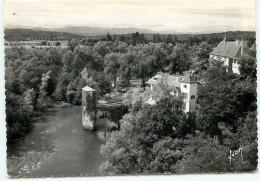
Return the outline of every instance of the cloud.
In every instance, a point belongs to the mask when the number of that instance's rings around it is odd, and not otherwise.
[[[255,15],[255,11],[251,11],[253,10],[249,8],[224,8],[220,9],[191,9],[193,10],[187,9],[181,10],[182,13],[185,13],[196,14],[208,16],[207,15],[213,16],[226,17],[230,18],[234,17],[239,18],[250,17],[254,17]]]

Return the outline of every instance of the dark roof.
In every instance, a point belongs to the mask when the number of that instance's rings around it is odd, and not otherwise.
[[[248,46],[246,41],[240,41],[228,42],[224,40],[222,41],[221,41],[215,49],[210,53],[211,55],[222,56],[230,58],[237,58],[241,57],[241,48],[243,53],[247,53],[248,49]]]

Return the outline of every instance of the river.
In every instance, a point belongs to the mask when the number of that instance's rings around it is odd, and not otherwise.
[[[34,123],[34,128],[28,135],[8,146],[8,158],[7,156],[8,175],[16,177],[31,177],[54,176],[75,176],[98,175],[98,168],[104,160],[100,152],[101,145],[105,143],[104,136],[103,138],[104,132],[95,132],[84,130],[81,123],[81,106],[71,106],[73,105],[60,106],[56,105],[48,110],[45,116]]]

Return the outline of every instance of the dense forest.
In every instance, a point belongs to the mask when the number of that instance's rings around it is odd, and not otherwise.
[[[129,106],[129,113],[122,118],[120,130],[113,131],[111,136],[102,148],[102,152],[106,159],[100,168],[100,172],[105,175],[109,174],[182,173],[222,171],[237,171],[254,170],[257,166],[257,148],[256,61],[256,53],[254,49],[247,55],[243,56],[239,61],[241,65],[240,76],[227,71],[219,61],[212,65],[209,61],[209,54],[212,50],[223,38],[223,34],[199,36],[186,36],[186,38],[176,35],[163,35],[155,34],[149,41],[145,35],[137,32],[129,36],[121,35],[116,36],[108,34],[99,40],[90,38],[74,39],[70,40],[67,48],[32,49],[14,46],[5,50],[6,106],[7,136],[9,142],[24,135],[31,129],[32,124],[53,101],[63,101],[78,105],[81,105],[81,89],[86,85],[98,90],[99,99],[104,99],[114,92],[123,92],[128,96],[123,102]],[[145,82],[160,71],[176,74],[192,69],[197,78],[205,82],[201,89],[198,101],[200,106],[197,112],[185,114],[180,108],[179,104],[181,100],[174,98],[166,91],[162,91],[161,100],[155,105],[144,104],[148,94]],[[231,164],[228,158],[230,149],[234,150],[243,147],[243,161],[240,156],[234,157]],[[255,40],[254,33],[247,32],[243,34],[243,39],[248,41],[249,45],[253,45]],[[131,88],[132,79],[140,80],[141,88]],[[228,40],[239,38],[236,33],[227,33]]]

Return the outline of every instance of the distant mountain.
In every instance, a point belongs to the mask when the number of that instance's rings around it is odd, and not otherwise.
[[[6,29],[4,30],[5,36],[6,39],[11,38],[16,38],[23,39],[30,38],[45,39],[57,38],[58,39],[65,39],[80,38],[84,38],[84,36],[63,32],[42,31],[40,30],[22,29],[17,29],[17,28],[15,29]]]
[[[157,33],[153,31],[148,29],[132,28],[134,27],[124,28],[111,28],[93,27],[74,27],[70,26],[72,27],[54,28],[43,28],[37,27],[39,28],[34,28],[34,30],[39,30],[57,32],[65,32],[79,35],[86,36],[94,36],[105,35],[109,32],[110,35],[119,34],[126,34],[138,32],[141,33],[152,33],[150,34]]]

